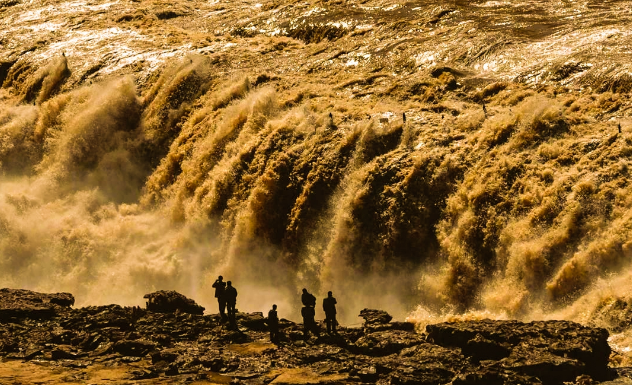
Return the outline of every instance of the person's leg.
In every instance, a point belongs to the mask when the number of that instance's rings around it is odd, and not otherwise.
[[[222,319],[225,319],[226,317],[226,301],[222,299],[218,299],[220,314]]]
[[[318,325],[315,320],[312,320],[312,329],[314,334],[318,337],[320,334],[320,330],[318,326]]]

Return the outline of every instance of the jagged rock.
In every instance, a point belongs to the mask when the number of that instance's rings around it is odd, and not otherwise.
[[[43,351],[41,348],[37,347],[38,348],[31,348],[26,350],[24,354],[24,360],[30,360],[38,356],[39,356],[43,355]]]
[[[74,297],[69,293],[40,293],[28,290],[4,288],[0,290],[0,321],[5,321],[11,319],[31,318],[34,319],[47,319],[54,316],[68,308],[74,304]]]
[[[365,326],[367,325],[384,324],[388,324],[392,320],[392,316],[386,312],[381,310],[367,309],[363,309],[360,313],[360,317],[364,318],[365,322]]]
[[[56,304],[63,307],[70,307],[74,305],[75,301],[75,299],[73,295],[69,293],[57,293],[53,294],[46,294],[47,299],[48,297],[49,303]]]
[[[466,344],[462,348],[463,354],[474,359],[475,361],[490,360],[499,360],[510,355],[511,351],[508,343],[501,343],[487,339],[480,334],[478,334],[472,339],[468,340]]]
[[[68,359],[73,359],[77,358],[77,354],[73,351],[72,347],[67,345],[59,345],[51,351],[51,357],[53,360]]]
[[[408,322],[390,322],[388,323],[379,323],[365,324],[364,327],[367,332],[372,332],[392,330],[414,331],[415,327],[415,324]]]
[[[155,378],[159,376],[159,373],[149,368],[144,369],[132,371],[132,375],[133,375],[132,379],[135,380],[139,380]]]
[[[400,352],[403,349],[423,342],[422,336],[417,334],[403,331],[386,331],[384,332],[378,332],[369,334],[362,337],[355,342],[355,350],[361,354],[378,356],[387,355]]]
[[[165,349],[167,350],[158,351],[152,354],[151,353],[152,363],[155,364],[161,361],[164,361],[168,363],[174,362],[178,358],[180,354],[178,351],[170,349]]]
[[[477,321],[446,323],[427,326],[428,340],[438,345],[461,348],[463,354],[472,358],[476,361],[485,360],[498,360],[494,367],[530,376],[537,377],[544,383],[555,383],[563,381],[572,381],[579,375],[586,374],[599,379],[607,378],[610,374],[607,368],[610,351],[607,341],[608,333],[605,329],[591,328],[569,321],[544,321],[525,323],[514,321],[500,321],[483,320]]]
[[[222,358],[223,357],[206,355],[200,358],[200,364],[204,367],[212,370],[213,371],[218,372],[223,368],[225,367],[225,364]]]
[[[92,356],[101,356],[110,353],[114,344],[110,342],[110,343],[101,344],[89,355]]]
[[[319,374],[305,368],[300,369],[288,369],[271,382],[271,384],[278,385],[312,384],[314,385],[319,384],[330,384],[345,383],[349,376],[345,374],[335,374],[327,375]]]
[[[113,346],[113,350],[118,353],[125,356],[132,356],[139,357],[144,356],[156,348],[155,344],[149,341],[137,340],[122,340],[116,342]]]
[[[389,314],[376,310],[365,310],[362,314],[368,322],[361,328],[340,327],[337,334],[303,339],[302,325],[282,319],[282,335],[280,344],[268,343],[268,333],[262,313],[238,314],[238,328],[231,328],[216,316],[203,316],[182,312],[156,312],[112,305],[63,310],[58,304],[48,304],[61,310],[51,319],[13,318],[8,322],[0,321],[0,356],[4,359],[29,360],[38,357],[58,361],[56,365],[81,368],[96,363],[120,366],[134,364],[133,380],[151,378],[159,375],[174,376],[170,381],[186,382],[205,375],[209,370],[245,383],[342,383],[487,385],[492,384],[532,384],[557,385],[581,377],[584,385],[588,376],[597,380],[606,379],[609,348],[605,331],[567,322],[553,321],[527,324],[511,321],[472,321],[428,326],[428,336],[416,332],[408,322],[390,322]]]
[[[499,370],[495,368],[484,367],[479,369],[474,369],[465,373],[458,374],[452,379],[451,385],[522,385],[526,384],[535,385],[542,384],[541,380],[536,377],[532,377],[518,374],[514,372],[510,372]]]
[[[236,318],[238,324],[242,326],[251,330],[263,331],[267,331],[268,327],[266,323],[266,320],[261,312],[256,312],[252,313],[239,313]]]
[[[199,305],[194,301],[175,291],[159,291],[147,294],[143,297],[148,299],[146,304],[147,310],[164,313],[173,313],[179,310],[182,312],[202,315],[205,309],[205,308]]]

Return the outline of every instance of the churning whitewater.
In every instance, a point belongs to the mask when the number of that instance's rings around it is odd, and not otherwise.
[[[305,286],[322,296],[332,289],[341,305],[340,321],[352,325],[360,308],[376,307],[421,323],[453,317],[480,317],[529,319],[569,319],[610,329],[617,345],[626,348],[632,310],[632,140],[629,13],[630,2],[579,1],[561,8],[551,2],[415,2],[387,5],[377,1],[286,4],[275,3],[115,2],[109,4],[10,1],[1,2],[0,67],[0,287],[73,292],[79,305],[115,303],[134,305],[144,293],[162,289],[177,290],[205,305],[213,303],[212,283],[219,273],[237,284],[242,310],[263,311],[276,302],[288,318],[297,318],[296,294]]]

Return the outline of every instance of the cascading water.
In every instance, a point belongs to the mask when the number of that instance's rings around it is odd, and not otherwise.
[[[351,324],[362,307],[378,307],[422,323],[454,317],[484,317],[531,319],[565,318],[610,328],[621,347],[627,346],[631,296],[632,210],[629,158],[632,146],[628,79],[620,57],[600,58],[614,67],[595,66],[587,43],[622,50],[630,37],[598,23],[605,16],[588,2],[575,8],[594,23],[582,30],[537,2],[510,5],[454,2],[453,8],[420,6],[418,19],[411,4],[394,7],[358,8],[353,24],[292,27],[282,37],[263,31],[267,7],[249,23],[261,27],[261,36],[244,25],[216,38],[223,44],[251,43],[263,60],[250,51],[181,50],[173,59],[163,51],[130,60],[130,67],[111,64],[106,54],[100,63],[81,67],[86,48],[73,39],[77,53],[2,61],[0,68],[0,250],[0,286],[75,293],[79,305],[108,303],[137,304],[145,293],[160,289],[176,289],[214,310],[212,282],[221,273],[239,287],[239,308],[262,311],[277,302],[281,316],[298,319],[298,292],[305,286],[322,296],[331,289],[339,300],[342,322]],[[412,33],[437,44],[431,52],[427,41],[407,40],[364,24],[370,16],[384,19],[398,33]],[[478,34],[473,33],[493,16],[520,22],[524,29],[502,35],[501,23]],[[333,21],[347,16],[316,10],[307,18],[315,23],[324,13]],[[542,9],[541,19],[520,19],[527,11],[519,7]],[[231,63],[229,57],[242,58],[250,67]],[[556,59],[545,66],[537,60],[541,55]],[[119,38],[111,29],[102,39]],[[422,27],[410,29],[416,19]]]

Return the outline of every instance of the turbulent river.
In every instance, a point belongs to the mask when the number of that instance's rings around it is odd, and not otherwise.
[[[343,323],[355,324],[360,308],[377,307],[422,323],[456,317],[539,319],[562,318],[610,328],[616,349],[627,352],[632,314],[632,134],[631,1],[311,1],[120,1],[1,0],[0,11],[0,286],[48,291],[71,291],[80,305],[112,303],[139,305],[143,294],[159,289],[176,289],[215,311],[211,282],[221,273],[239,289],[238,308],[261,312],[277,302],[281,316],[297,320],[299,290],[305,286],[322,298],[331,289],[338,300]]]

